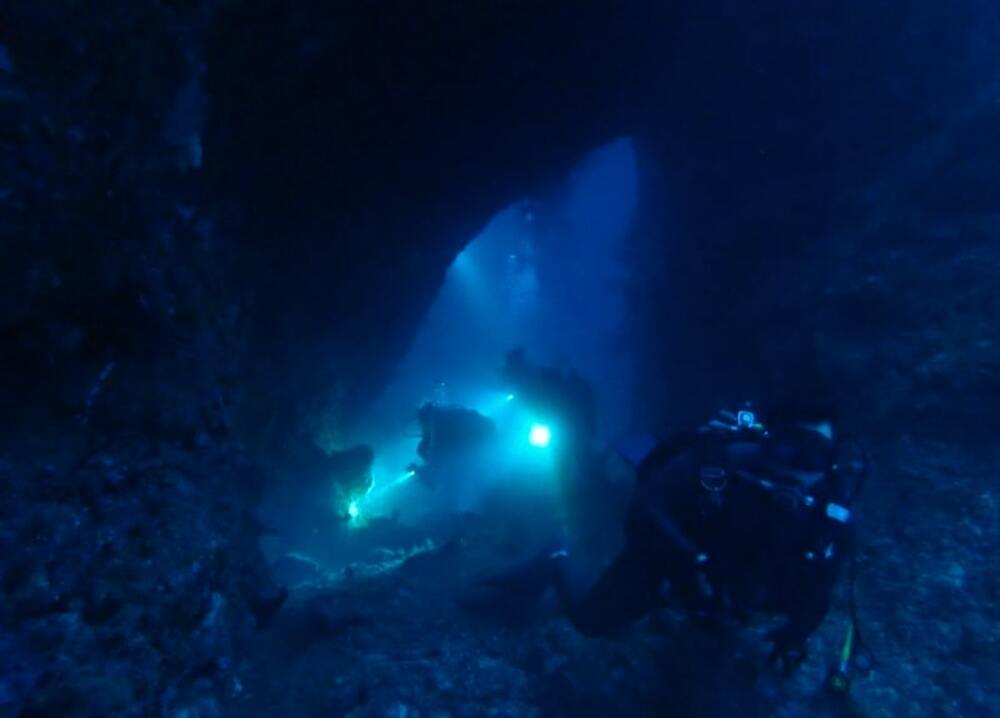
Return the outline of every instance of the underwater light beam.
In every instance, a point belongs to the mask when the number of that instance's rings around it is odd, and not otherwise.
[[[551,431],[548,426],[541,424],[534,424],[529,433],[529,442],[534,446],[541,448],[547,447],[551,440]]]

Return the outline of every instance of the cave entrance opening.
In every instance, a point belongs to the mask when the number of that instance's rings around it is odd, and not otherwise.
[[[594,387],[602,436],[606,438],[625,430],[633,392],[631,359],[626,344],[626,288],[625,249],[639,189],[635,147],[629,138],[621,138],[588,153],[551,195],[523,199],[502,210],[455,258],[411,346],[354,438],[375,447],[375,482],[393,489],[371,493],[366,502],[370,510],[400,514],[476,508],[494,478],[484,474],[499,473],[509,478],[509,465],[531,441],[531,431],[541,418],[518,413],[518,399],[500,377],[506,354],[521,347],[533,363],[576,371]],[[420,427],[415,419],[417,408],[426,403],[470,408],[495,421],[503,440],[491,463],[497,471],[484,470],[476,480],[465,480],[448,490],[429,492],[417,482],[404,482],[417,455]]]
[[[294,584],[299,573],[324,575],[380,557],[371,570],[381,570],[454,534],[455,523],[476,515],[479,521],[514,526],[510,519],[561,511],[558,476],[565,429],[556,418],[531,409],[504,381],[501,370],[508,352],[520,347],[533,364],[576,372],[594,388],[602,438],[614,437],[625,428],[633,395],[631,358],[626,339],[626,242],[629,236],[638,187],[635,147],[627,137],[588,152],[555,190],[544,196],[521,199],[496,214],[454,259],[412,343],[382,392],[345,440],[345,444],[370,446],[374,454],[369,485],[349,493],[331,485],[328,495],[308,497],[309,507],[271,501],[281,524],[295,523],[293,537],[279,537],[261,544],[278,570],[276,579]],[[495,427],[495,439],[482,451],[472,452],[429,482],[419,471],[427,455],[420,450],[422,427],[417,418],[418,408],[428,405],[474,411]],[[330,519],[317,523],[317,505],[324,505]],[[536,521],[538,531],[551,530],[546,521]],[[524,526],[520,537],[534,529]]]

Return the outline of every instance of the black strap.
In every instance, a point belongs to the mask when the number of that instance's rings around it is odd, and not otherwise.
[[[653,472],[695,445],[701,435],[695,431],[677,431],[670,434],[656,445],[654,449],[638,464],[636,477],[641,481],[648,477]]]

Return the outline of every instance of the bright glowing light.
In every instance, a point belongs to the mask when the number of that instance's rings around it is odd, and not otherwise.
[[[357,519],[360,514],[360,510],[358,506],[356,501],[351,501],[348,507],[347,512],[350,519]]]
[[[551,432],[548,426],[541,424],[536,424],[531,427],[529,434],[529,442],[534,446],[542,448],[548,446],[551,440]]]
[[[508,401],[509,402],[514,400],[515,396],[514,394],[507,394],[505,398],[507,402]]]

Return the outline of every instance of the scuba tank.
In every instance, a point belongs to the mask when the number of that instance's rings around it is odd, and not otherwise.
[[[635,465],[637,478],[641,481],[655,468],[663,465],[708,437],[712,437],[726,441],[741,438],[752,437],[755,441],[768,435],[764,425],[759,422],[754,412],[747,407],[736,412],[725,410],[720,411],[717,418],[713,418],[696,430],[685,430],[675,431],[659,439],[643,436],[630,440],[628,448],[619,445],[618,451],[626,461]]]

